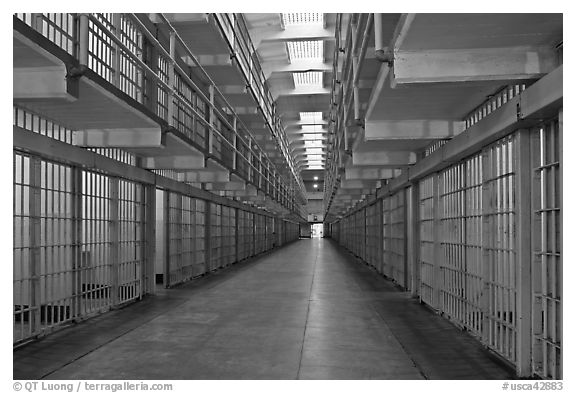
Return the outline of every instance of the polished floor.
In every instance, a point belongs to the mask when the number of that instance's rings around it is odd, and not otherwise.
[[[514,373],[487,351],[475,340],[440,316],[434,314],[329,239],[306,239],[294,243],[279,250],[170,290],[164,290],[124,309],[114,311],[58,332],[14,352],[14,379],[396,379],[511,379]]]

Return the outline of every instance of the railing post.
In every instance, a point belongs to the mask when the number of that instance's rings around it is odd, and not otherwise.
[[[79,19],[79,26],[78,49],[78,58],[80,66],[88,67],[89,59],[89,17],[87,13],[82,13],[78,15]]]
[[[114,59],[113,70],[114,74],[113,85],[120,89],[120,84],[121,64],[120,60],[121,56],[121,51],[120,47],[118,43],[114,42]],[[113,20],[112,21],[114,32],[113,32],[117,39],[121,41],[121,25],[120,21],[121,19],[121,15],[117,13],[113,13],[112,16]]]
[[[170,31],[169,38],[169,51],[170,57],[168,67],[168,79],[169,89],[167,93],[168,97],[167,108],[168,122],[169,126],[173,126],[175,124],[174,121],[175,108],[174,101],[174,91],[176,87],[175,80],[175,57],[176,35],[174,31]]]
[[[213,85],[209,85],[209,97],[210,101],[209,116],[209,123],[208,146],[208,153],[213,155],[214,133],[214,110],[215,94],[215,90]]]
[[[233,146],[232,165],[232,169],[235,170],[237,169],[237,141],[238,137],[237,128],[237,118],[235,115],[233,118]]]

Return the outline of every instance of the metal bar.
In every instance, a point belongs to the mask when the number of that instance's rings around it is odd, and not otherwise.
[[[146,185],[144,188],[146,193],[145,198],[145,237],[146,241],[145,252],[145,265],[143,269],[145,276],[145,293],[155,293],[155,270],[156,248],[156,189],[155,185]]]
[[[516,206],[517,228],[516,244],[517,256],[516,313],[517,336],[516,349],[516,371],[519,377],[531,376],[531,309],[532,305],[531,292],[531,252],[532,248],[531,241],[531,184],[532,172],[530,168],[531,158],[530,137],[529,130],[523,129],[517,132],[515,169],[518,173],[516,177]]]
[[[163,275],[163,280],[164,288],[169,288],[171,284],[170,281],[170,272],[171,268],[170,253],[170,226],[171,222],[170,211],[170,198],[171,192],[166,190],[164,193],[163,209],[164,237],[163,241],[164,245]]]
[[[111,300],[113,305],[119,304],[119,273],[120,251],[119,240],[120,236],[119,221],[119,180],[115,177],[109,177],[110,207],[110,215],[109,219],[110,233],[110,254],[111,276]]]

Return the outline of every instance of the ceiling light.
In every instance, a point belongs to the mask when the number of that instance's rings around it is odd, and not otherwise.
[[[318,176],[314,176],[313,180],[314,179],[316,182],[318,180]]]
[[[313,186],[314,188],[318,188],[318,184],[314,184]]]

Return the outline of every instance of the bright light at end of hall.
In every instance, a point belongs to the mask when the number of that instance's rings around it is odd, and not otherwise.
[[[314,181],[317,181],[318,180],[318,176],[314,176],[313,180],[314,178]]]
[[[314,188],[318,188],[318,184],[314,184],[313,186]]]

